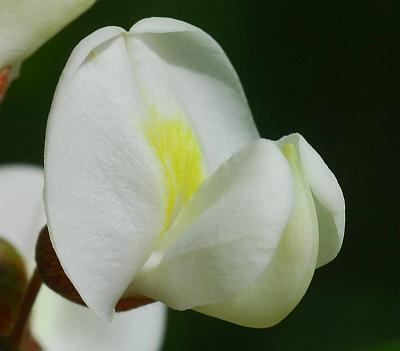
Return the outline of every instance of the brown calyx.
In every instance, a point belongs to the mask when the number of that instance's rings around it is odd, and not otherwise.
[[[81,297],[65,273],[51,243],[47,226],[42,229],[39,235],[36,248],[36,258],[37,268],[43,282],[51,289],[68,300],[81,305],[86,306]],[[126,311],[155,302],[155,301],[146,297],[138,296],[121,298],[115,308],[116,312],[121,312]]]

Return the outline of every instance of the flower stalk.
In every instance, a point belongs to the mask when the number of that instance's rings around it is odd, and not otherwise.
[[[23,338],[32,309],[41,287],[42,283],[41,278],[37,269],[36,268],[31,279],[28,286],[15,321],[10,337],[10,344],[11,350],[18,350]]]

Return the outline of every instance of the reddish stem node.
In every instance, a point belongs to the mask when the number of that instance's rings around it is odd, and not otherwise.
[[[0,69],[0,102],[4,96],[6,91],[9,84],[11,71],[11,67],[5,67],[7,68]]]

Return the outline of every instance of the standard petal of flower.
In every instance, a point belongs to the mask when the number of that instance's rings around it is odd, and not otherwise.
[[[9,65],[13,66],[18,65],[60,30],[86,10],[96,1],[94,0],[42,0],[33,2],[32,0],[1,0],[0,5],[0,69]]]
[[[311,189],[313,196],[318,218],[319,236],[319,250],[317,267],[324,265],[334,259],[340,251],[343,241],[345,225],[345,204],[343,194],[336,178],[321,157],[301,135],[296,133],[282,138],[278,142],[279,146],[289,142],[294,144],[298,150],[301,165],[306,179]]]
[[[138,350],[143,351],[158,351],[161,347],[165,331],[166,313],[166,307],[158,302],[132,311],[117,314],[111,324],[99,319],[88,309],[65,300],[54,293],[44,286],[36,303],[31,324],[34,337],[39,341],[45,351],[87,351],[91,350],[102,351],[109,351],[113,350],[124,351]]]
[[[127,43],[131,60],[138,81],[142,82],[143,94],[149,105],[157,110],[159,115],[166,118],[170,117],[178,112],[185,115],[197,133],[207,160],[207,164],[210,172],[214,172],[219,165],[245,144],[259,137],[244,93],[237,75],[228,58],[216,41],[200,29],[186,23],[168,18],[148,18],[135,24],[127,37]]]
[[[19,251],[24,257],[27,262],[32,263],[35,244],[35,242],[40,230],[44,226],[45,222],[43,203],[43,172],[39,167],[24,165],[9,165],[0,167],[0,236],[11,242]]]
[[[54,248],[66,273],[88,306],[100,316],[109,319],[112,315],[115,304],[146,260],[157,237],[161,232],[165,215],[164,201],[164,186],[159,163],[143,134],[142,121],[145,116],[140,96],[128,58],[122,29],[110,27],[98,31],[87,38],[74,50],[58,85],[49,118],[46,140],[45,159],[45,203],[47,219]]]
[[[253,285],[238,294],[233,298],[223,303],[199,307],[197,311],[244,326],[262,328],[269,327],[279,322],[288,315],[299,302],[305,293],[309,285],[315,269],[318,250],[318,223],[311,193],[298,162],[297,153],[293,146],[285,147],[285,153],[291,166],[295,182],[295,205],[289,223],[273,258],[267,268]]]
[[[159,300],[176,309],[186,309],[205,304],[220,302],[230,297],[250,284],[263,272],[275,253],[291,212],[293,200],[293,186],[290,168],[282,153],[272,141],[260,140],[245,147],[227,161],[202,185],[179,215],[170,229],[164,235],[160,250],[167,250],[159,265],[152,269],[149,261],[145,270],[131,287],[146,295]]]

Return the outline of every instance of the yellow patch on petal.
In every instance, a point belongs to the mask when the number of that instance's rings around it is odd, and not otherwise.
[[[165,205],[166,211],[163,232],[168,228],[172,220],[182,206],[193,194],[204,179],[203,156],[199,142],[196,135],[186,120],[184,115],[179,113],[169,116],[161,115],[155,108],[151,108],[149,112],[149,116],[144,123],[144,130],[145,136],[155,153],[161,164],[164,176],[165,184]]]
[[[297,165],[299,160],[298,161],[298,156],[297,151],[295,147],[292,143],[286,143],[286,144],[282,146],[282,151],[289,162],[289,163]]]

